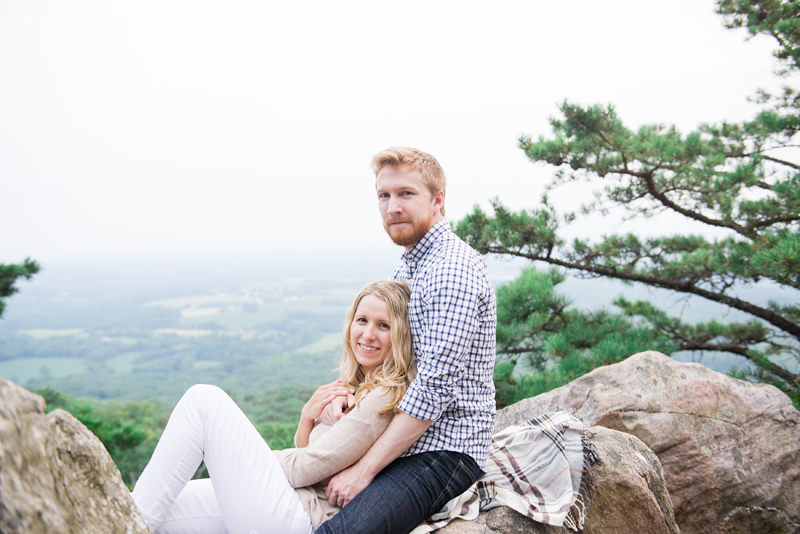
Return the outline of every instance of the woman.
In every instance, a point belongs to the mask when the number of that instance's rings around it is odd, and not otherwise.
[[[303,408],[295,440],[298,448],[273,453],[246,417],[226,394],[216,387],[200,385],[190,388],[175,408],[150,461],[134,487],[133,498],[151,530],[160,534],[189,533],[249,534],[253,533],[308,534],[339,510],[326,502],[322,483],[363,456],[388,425],[415,372],[407,307],[410,294],[407,285],[397,282],[379,281],[367,285],[351,303],[346,320],[339,380],[319,388]],[[352,391],[355,396],[356,407],[332,427],[313,423],[328,403],[338,395],[345,395]],[[205,461],[211,479],[189,481],[201,461]]]

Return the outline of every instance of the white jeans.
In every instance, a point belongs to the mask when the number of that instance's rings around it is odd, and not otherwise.
[[[310,534],[314,528],[296,493],[287,480],[280,464],[255,428],[227,394],[215,386],[195,385],[186,392],[175,408],[150,461],[137,482],[132,495],[151,531],[160,534]],[[189,481],[201,462],[205,461],[210,479]]]

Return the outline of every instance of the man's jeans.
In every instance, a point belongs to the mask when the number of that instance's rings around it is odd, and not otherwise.
[[[379,474],[367,488],[331,519],[320,526],[316,533],[334,534],[407,534],[424,520],[441,509],[448,501],[466,491],[483,474],[471,456],[449,451],[434,451],[396,459]]]

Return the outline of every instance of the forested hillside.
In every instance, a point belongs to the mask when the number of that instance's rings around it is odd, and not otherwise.
[[[139,265],[50,263],[12,299],[0,324],[0,375],[33,389],[48,386],[79,397],[137,400],[156,399],[171,406],[192,383],[211,383],[243,395],[283,385],[318,384],[332,379],[337,364],[342,319],[350,299],[365,282],[389,274],[392,266],[339,267],[326,269],[300,259],[281,261],[264,259],[259,263],[235,264],[151,262]]]

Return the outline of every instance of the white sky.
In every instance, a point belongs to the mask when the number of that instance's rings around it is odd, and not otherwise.
[[[369,164],[371,155],[391,145],[413,145],[437,156],[448,176],[447,216],[454,221],[494,196],[513,208],[535,206],[552,168],[529,162],[516,144],[519,134],[550,134],[547,120],[565,98],[583,104],[614,103],[629,128],[646,123],[675,123],[684,132],[703,122],[744,119],[755,111],[745,98],[761,86],[774,87],[772,43],[764,38],[745,42],[746,32],[725,30],[711,0],[605,1],[274,2],[31,2],[20,0],[0,4],[0,263],[18,261],[29,255],[37,259],[252,254],[288,249],[354,249],[369,255],[398,255],[381,228]],[[567,191],[555,199],[560,210],[577,209],[579,194]],[[604,226],[596,221],[574,230],[596,235]]]

